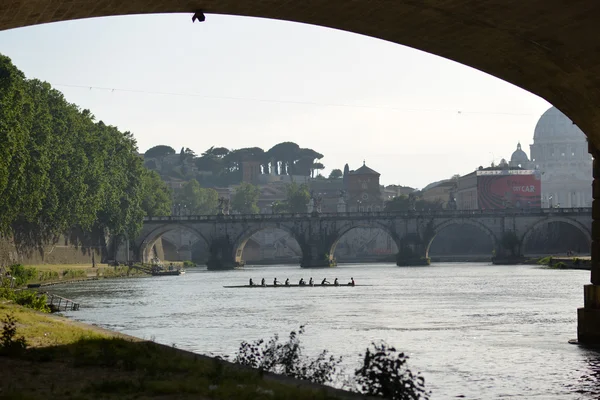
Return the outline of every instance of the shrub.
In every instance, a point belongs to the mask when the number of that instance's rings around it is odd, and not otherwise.
[[[13,315],[7,314],[2,321],[3,324],[2,333],[0,337],[0,353],[6,355],[18,355],[24,352],[28,345],[24,337],[17,337],[16,321]]]
[[[83,270],[79,270],[67,269],[62,272],[63,278],[68,279],[73,279],[81,277],[85,277],[87,276],[85,271]]]
[[[183,267],[189,268],[193,267],[196,267],[196,264],[191,261],[185,260],[187,261],[183,261]]]
[[[47,304],[47,296],[44,294],[40,295],[35,292],[22,290],[16,292],[13,300],[16,304],[39,311],[48,313],[51,311]]]
[[[14,264],[9,267],[10,272],[11,276],[15,278],[15,282],[17,286],[21,286],[25,284],[29,281],[33,279],[37,276],[37,272],[35,268],[26,268],[20,264]]]
[[[242,342],[233,362],[261,370],[289,376],[298,379],[302,379],[321,384],[333,381],[337,373],[341,358],[336,359],[325,350],[315,359],[311,361],[302,356],[300,337],[304,332],[304,326],[301,326],[298,332],[292,331],[289,336],[289,340],[285,343],[280,343],[277,334],[267,342],[261,339],[252,343]]]
[[[418,374],[413,374],[407,367],[407,361],[409,357],[402,353],[398,353],[396,349],[382,342],[379,344],[372,343],[371,348],[367,348],[363,361],[363,366],[355,371],[356,380],[361,392],[366,395],[382,397],[386,399],[395,400],[405,400],[428,399],[429,395],[424,386],[424,378]]]

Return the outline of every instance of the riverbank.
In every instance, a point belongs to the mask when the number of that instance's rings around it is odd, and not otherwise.
[[[207,357],[73,321],[59,316],[39,313],[23,307],[4,302],[0,304],[0,327],[5,325],[7,315],[12,315],[16,321],[16,338],[22,336],[28,344],[28,349],[8,356],[0,355],[0,364],[3,372],[0,376],[0,385],[2,398],[88,399],[145,398],[158,396],[163,399],[229,399],[233,398],[256,399],[360,399],[359,395],[271,374],[260,374],[255,370],[239,366],[219,359]]]
[[[577,270],[591,270],[591,256],[549,256],[547,257],[530,259],[523,263],[525,264],[532,265],[543,265],[550,269]]]
[[[135,268],[131,268],[127,266],[111,266],[107,264],[97,264],[93,265],[91,264],[47,264],[20,266],[16,269],[12,267],[6,268],[16,280],[16,286],[22,286],[39,287],[83,281],[110,278],[137,277],[148,276],[145,272]]]

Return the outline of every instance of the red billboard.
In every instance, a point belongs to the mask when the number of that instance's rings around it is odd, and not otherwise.
[[[541,208],[541,176],[538,170],[495,170],[491,171],[477,171],[477,188],[479,209],[500,209],[515,208],[520,209]]]

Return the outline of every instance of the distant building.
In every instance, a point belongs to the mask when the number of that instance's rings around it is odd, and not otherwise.
[[[261,165],[259,161],[250,160],[250,161],[241,161],[242,178],[242,182],[250,183],[255,185],[259,183],[259,177],[261,174]]]
[[[452,179],[448,179],[443,181],[437,182],[433,185],[429,185],[421,191],[421,198],[426,201],[430,203],[439,203],[444,209],[448,208],[448,203],[450,199],[454,197],[454,193],[456,192],[457,185],[457,181]]]
[[[536,170],[527,170],[520,167],[511,167],[504,161],[498,166],[485,168],[481,167],[476,171],[458,178],[456,186],[456,200],[457,208],[465,210],[474,209],[508,209],[512,208],[525,209],[541,207],[541,173]]]
[[[345,184],[347,208],[348,211],[382,211],[384,207],[384,203],[379,182],[380,174],[370,168],[363,162],[363,166],[354,171],[347,171],[343,178]]]
[[[555,107],[551,107],[540,118],[535,128],[534,135],[534,143],[530,146],[531,158],[531,163],[542,172],[542,201],[543,207],[591,207],[592,199],[592,191],[590,181],[592,174],[592,158],[588,151],[587,141],[584,133],[566,116]]]
[[[416,189],[407,186],[393,185],[389,185],[381,188],[382,196],[385,201],[390,200],[395,197],[403,195],[407,196],[415,191]]]

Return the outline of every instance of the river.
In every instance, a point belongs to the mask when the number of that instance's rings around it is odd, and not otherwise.
[[[276,332],[284,339],[291,330],[307,325],[302,341],[308,355],[315,355],[323,349],[344,357],[344,364],[350,370],[358,365],[359,355],[371,341],[383,339],[410,355],[409,368],[422,373],[433,400],[463,397],[469,399],[596,399],[600,397],[600,354],[568,343],[576,334],[576,308],[583,306],[583,285],[589,281],[589,271],[552,270],[531,266],[496,266],[484,264],[447,263],[425,267],[401,268],[390,264],[342,265],[331,269],[305,270],[291,266],[264,266],[221,272],[191,269],[183,276],[102,280],[51,287],[50,291],[81,303],[81,311],[66,313],[73,318],[128,334],[204,354],[233,355],[241,342],[271,337]],[[336,276],[344,283],[354,276],[357,284],[375,285],[360,287],[249,289],[225,289],[222,285],[243,285],[252,277],[256,283],[262,278],[297,281],[311,276],[318,282],[326,276],[331,283]]]

